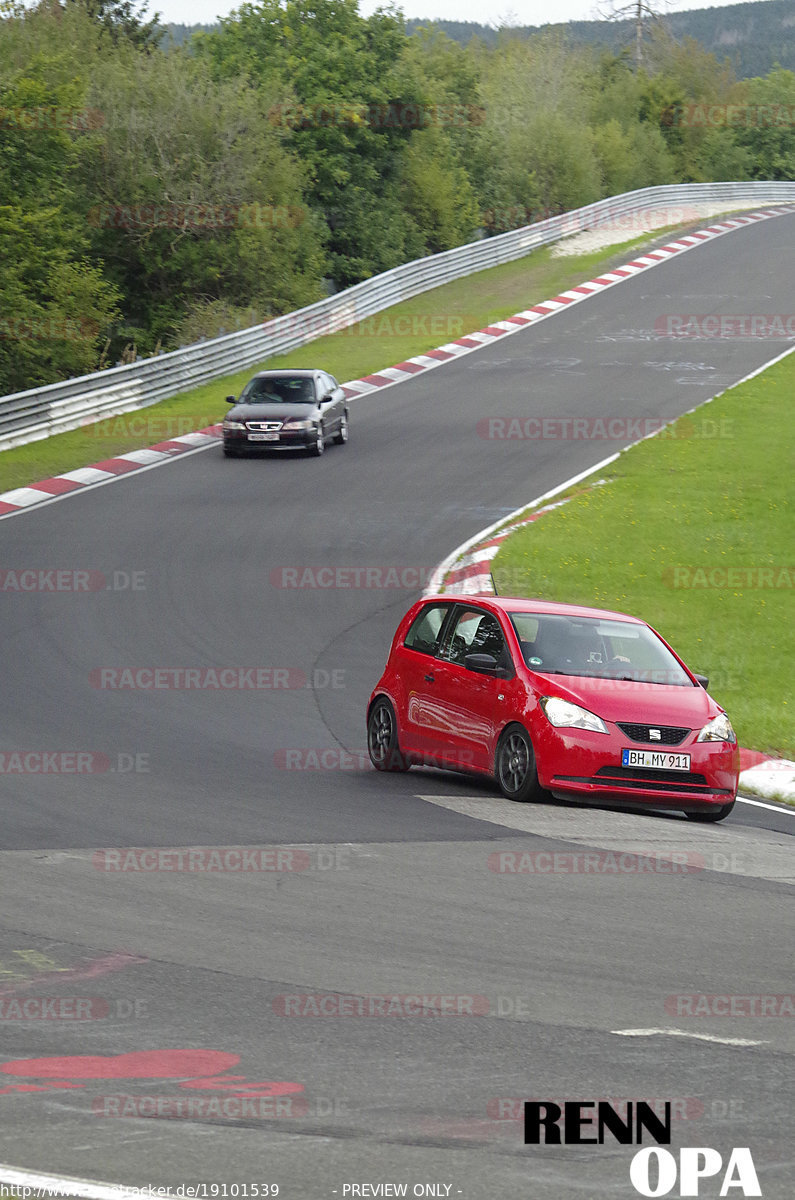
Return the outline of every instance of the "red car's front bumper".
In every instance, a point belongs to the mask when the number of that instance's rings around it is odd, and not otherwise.
[[[537,766],[540,783],[555,795],[599,802],[618,800],[622,803],[696,809],[714,805],[721,806],[731,803],[736,795],[739,769],[739,750],[735,744],[720,742],[696,742],[697,730],[675,747],[639,746],[614,726],[609,725],[607,734],[548,726],[537,732]],[[621,766],[623,749],[669,750],[690,756],[690,770],[675,770]]]

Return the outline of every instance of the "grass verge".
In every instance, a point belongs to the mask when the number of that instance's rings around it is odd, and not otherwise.
[[[544,247],[523,258],[446,284],[386,310],[337,334],[321,337],[287,354],[266,360],[268,368],[302,367],[315,362],[342,381],[361,377],[426,351],[553,296],[627,259],[633,250],[666,240],[674,226],[590,253],[562,258],[552,256],[551,247]],[[263,363],[143,409],[103,420],[76,430],[0,452],[0,493],[222,421],[226,410],[225,395],[238,392]],[[704,225],[703,219],[689,227]]]
[[[793,527],[792,398],[795,388],[795,353],[762,374],[726,392],[624,453],[604,471],[607,483],[571,497],[567,504],[506,539],[492,567],[499,592],[501,574],[513,594],[613,608],[640,616],[656,627],[693,669],[710,677],[710,693],[729,712],[741,745],[795,759],[795,725],[791,681],[795,652]]]

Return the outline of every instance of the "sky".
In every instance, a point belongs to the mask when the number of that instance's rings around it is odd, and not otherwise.
[[[478,22],[482,24],[539,25],[555,22],[598,19],[597,0],[521,0],[492,0],[491,4],[483,0],[397,0],[397,5],[408,19],[441,19]],[[242,0],[148,0],[148,13],[160,12],[163,22],[182,24],[211,23],[238,7]],[[669,12],[723,6],[739,0],[718,0],[714,3],[679,0],[660,0],[659,9]],[[360,0],[360,12],[367,17],[379,6],[382,0]]]

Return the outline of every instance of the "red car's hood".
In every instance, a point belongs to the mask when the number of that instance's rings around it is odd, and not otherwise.
[[[612,722],[621,721],[688,727],[697,730],[721,710],[701,686],[688,687],[576,676],[538,675],[536,679],[545,681],[544,693],[567,699]]]

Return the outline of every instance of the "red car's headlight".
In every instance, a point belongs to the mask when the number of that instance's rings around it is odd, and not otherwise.
[[[705,725],[701,730],[697,738],[697,742],[725,742],[736,744],[736,735],[731,723],[725,713],[721,713]]]
[[[553,726],[583,729],[607,734],[608,730],[603,721],[592,712],[559,697],[542,697],[539,702],[547,718]]]

